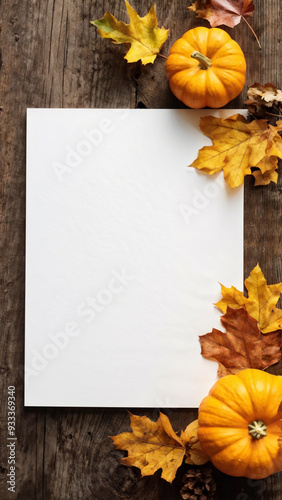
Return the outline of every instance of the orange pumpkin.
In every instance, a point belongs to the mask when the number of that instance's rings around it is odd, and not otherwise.
[[[255,479],[260,479],[282,470],[282,430],[281,413],[278,409],[282,399],[282,377],[269,374],[263,371],[254,369],[246,369],[234,375],[227,375],[218,380],[211,389],[208,396],[204,398],[200,405],[198,421],[199,426],[198,435],[201,446],[212,462],[219,470],[232,476],[242,476]]]
[[[169,80],[170,87],[175,96],[188,106],[195,109],[205,107],[218,108],[225,105],[239,94],[243,88],[245,81],[246,63],[244,55],[239,45],[222,29],[214,28],[197,27],[188,31],[172,45],[166,64],[166,73]]]

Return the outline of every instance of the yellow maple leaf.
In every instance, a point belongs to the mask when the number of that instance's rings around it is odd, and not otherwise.
[[[267,285],[267,282],[258,264],[251,272],[249,276],[245,281],[245,286],[248,292],[248,297],[244,297],[243,292],[238,291],[235,287],[227,288],[221,284],[221,291],[223,298],[218,302],[215,305],[225,313],[228,306],[234,309],[245,307],[250,316],[257,320],[258,324],[258,327],[262,333],[267,333],[282,329],[282,310],[276,307],[282,291],[282,283],[271,285]]]
[[[269,156],[273,155],[278,156],[281,158],[282,152],[282,139],[280,135],[275,135],[271,146],[268,151],[268,156]],[[276,122],[276,127],[281,130],[282,128],[282,121],[280,120]]]
[[[114,43],[119,44],[126,43],[132,45],[124,58],[131,63],[140,60],[144,65],[154,62],[156,57],[167,38],[169,30],[163,28],[159,28],[154,5],[153,4],[148,14],[141,18],[129,3],[125,0],[127,10],[130,20],[129,24],[117,20],[113,15],[108,12],[100,19],[90,22],[98,28],[98,31],[102,38],[110,38]]]
[[[162,469],[161,477],[171,483],[175,477],[177,469],[180,467],[186,454],[190,459],[189,463],[199,464],[200,456],[200,449],[198,441],[195,437],[197,426],[188,427],[180,437],[175,433],[167,416],[160,412],[159,419],[155,422],[144,416],[139,417],[130,413],[131,427],[133,432],[125,432],[112,437],[115,446],[119,449],[128,451],[128,456],[120,460],[125,465],[137,467],[141,470],[142,476],[153,475],[158,469]],[[209,459],[202,453],[205,458],[203,464]],[[198,461],[193,463],[193,458]]]
[[[256,173],[256,185],[263,184],[277,180],[275,173],[277,166],[273,159],[265,164],[264,159],[272,156],[282,158],[282,142],[279,133],[282,129],[282,124],[278,121],[275,127],[268,125],[267,120],[255,120],[250,123],[241,114],[236,114],[226,119],[222,119],[211,116],[201,117],[200,127],[204,134],[213,140],[213,146],[205,146],[200,150],[197,158],[190,166],[206,172],[211,175],[218,172],[223,169],[226,182],[233,188],[242,184],[244,180],[245,175],[253,174],[252,167],[260,168],[262,175],[260,179]]]

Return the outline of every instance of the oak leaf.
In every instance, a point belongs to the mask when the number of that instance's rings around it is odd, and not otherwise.
[[[197,1],[187,8],[192,11],[197,12],[198,16],[197,17],[203,18],[209,21],[211,26],[214,27],[221,25],[225,25],[233,28],[240,22],[242,17],[246,17],[251,16],[254,9],[253,0],[195,0]]]
[[[233,188],[242,184],[246,175],[253,175],[252,167],[260,170],[263,175],[266,171],[269,179],[275,181],[276,177],[274,174],[277,167],[277,162],[273,159],[269,162],[264,162],[263,160],[272,156],[282,158],[282,141],[279,134],[282,130],[282,121],[277,121],[275,126],[269,125],[267,120],[256,120],[249,122],[241,114],[237,114],[225,119],[217,118],[213,116],[202,117],[200,123],[200,127],[204,134],[214,141],[212,146],[205,146],[199,150],[198,158],[190,165],[211,175],[218,172],[223,169],[226,182]],[[260,180],[256,173],[256,184],[266,184],[266,175]]]
[[[234,309],[245,307],[248,313],[257,321],[259,330],[263,333],[273,332],[282,328],[282,310],[276,307],[282,291],[282,283],[271,285],[267,285],[267,282],[258,264],[251,272],[249,276],[245,281],[245,286],[248,292],[248,297],[244,296],[243,292],[237,290],[234,286],[227,288],[223,285],[221,285],[221,291],[223,298],[215,304],[219,309],[225,313],[228,306]]]
[[[177,470],[182,463],[185,456],[192,461],[188,462],[198,464],[205,463],[208,459],[200,447],[197,437],[197,432],[198,426],[194,423],[183,432],[179,438],[175,433],[167,416],[160,412],[159,420],[155,422],[144,416],[139,417],[130,413],[131,426],[133,432],[125,432],[112,437],[115,446],[119,449],[128,451],[128,456],[120,460],[125,465],[138,467],[141,471],[142,476],[153,475],[158,469],[162,469],[161,477],[171,483],[175,477]]]
[[[276,363],[280,360],[281,356],[280,349],[282,345],[280,331],[264,335],[260,333],[256,320],[250,316],[245,308],[233,309],[227,306],[227,313],[221,317],[222,324],[226,330],[226,334],[214,328],[210,333],[200,336],[201,349],[201,354],[208,359],[216,360],[219,364],[218,375],[221,377],[228,374],[234,374],[243,369],[248,368],[254,368],[263,370]]]
[[[156,57],[167,38],[169,30],[163,28],[159,28],[154,5],[153,4],[148,14],[141,18],[129,3],[125,0],[127,10],[130,20],[129,24],[117,20],[113,15],[108,12],[100,19],[90,22],[98,28],[98,31],[102,38],[110,38],[114,43],[119,44],[125,43],[131,46],[124,58],[131,63],[140,60],[145,65],[149,63],[153,63]]]

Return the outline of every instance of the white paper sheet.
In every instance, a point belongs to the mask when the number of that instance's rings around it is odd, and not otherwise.
[[[220,297],[220,283],[243,287],[243,189],[230,190],[220,174],[211,177],[186,167],[197,157],[198,149],[211,142],[199,130],[200,116],[211,114],[223,117],[233,114],[235,110],[199,110],[28,109],[27,126],[27,200],[26,279],[25,382],[25,402],[27,406],[177,407],[197,407],[216,379],[217,363],[201,358],[198,336],[220,327],[220,312],[213,305]]]

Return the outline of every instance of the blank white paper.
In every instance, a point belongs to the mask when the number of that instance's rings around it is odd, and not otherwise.
[[[230,190],[221,173],[212,177],[187,167],[197,156],[199,148],[212,143],[199,129],[200,116],[212,115],[226,118],[236,110],[194,110],[29,109],[27,116],[26,308],[25,347],[25,406],[149,407],[197,407],[216,379],[217,363],[206,360],[201,356],[198,336],[220,327],[220,311],[213,305],[220,297],[220,283],[243,289],[243,188]]]

